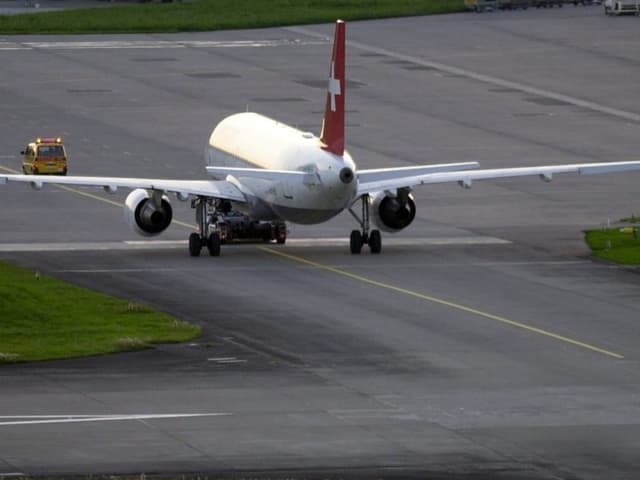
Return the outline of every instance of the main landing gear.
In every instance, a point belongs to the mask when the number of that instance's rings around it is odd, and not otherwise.
[[[220,234],[217,230],[209,234],[210,219],[209,212],[209,207],[214,206],[214,199],[201,196],[191,202],[191,207],[196,209],[196,219],[198,226],[199,232],[193,232],[189,237],[189,254],[194,257],[199,256],[202,248],[207,246],[210,256],[219,256],[221,243]]]
[[[368,244],[372,254],[378,254],[381,252],[382,244],[380,231],[376,229],[370,231],[369,197],[370,195],[366,194],[361,196],[362,209],[361,218],[349,207],[349,211],[356,220],[361,225],[361,230],[352,230],[350,237],[350,250],[352,254],[360,254],[363,245]]]

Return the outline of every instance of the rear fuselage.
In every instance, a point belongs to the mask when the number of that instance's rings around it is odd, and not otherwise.
[[[247,196],[247,204],[243,207],[252,218],[264,220],[278,219],[303,224],[321,223],[340,213],[352,203],[357,191],[357,180],[355,176],[355,165],[347,151],[341,157],[325,150],[319,138],[308,132],[304,132],[256,113],[239,113],[226,118],[219,123],[211,134],[206,153],[207,166],[307,172],[304,181],[292,178],[285,180],[274,180],[254,176],[227,176],[226,179],[234,183]],[[345,182],[345,169],[350,169],[351,181]]]

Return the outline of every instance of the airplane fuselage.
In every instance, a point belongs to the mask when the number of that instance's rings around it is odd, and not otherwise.
[[[324,149],[321,140],[310,132],[305,132],[256,113],[239,113],[223,119],[211,133],[206,153],[207,166],[261,169],[306,172],[304,179],[284,179],[276,180],[254,176],[226,176],[226,180],[233,182],[248,199],[244,207],[248,214],[254,218],[265,220],[279,219],[302,224],[322,223],[349,207],[355,198],[357,187],[354,162],[348,152],[338,156]]]

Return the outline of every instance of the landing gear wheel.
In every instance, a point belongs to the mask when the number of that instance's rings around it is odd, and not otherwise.
[[[201,247],[202,249],[202,244],[201,239],[199,234],[194,232],[189,237],[189,252],[192,257],[196,257],[200,255]]]
[[[360,254],[363,244],[363,238],[361,232],[358,230],[352,230],[350,237],[350,250],[352,254]]]
[[[216,256],[214,257],[220,256],[220,250],[221,243],[220,236],[218,232],[214,232],[210,234],[207,243],[207,247],[209,251],[210,256]]]
[[[381,241],[381,235],[379,230],[371,230],[369,238],[369,244],[370,250],[372,254],[380,254],[382,246]]]

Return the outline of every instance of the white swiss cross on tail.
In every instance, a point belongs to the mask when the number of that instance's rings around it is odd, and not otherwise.
[[[336,23],[334,42],[328,85],[325,111],[321,135],[321,140],[324,144],[324,149],[340,156],[344,155],[345,137],[345,47],[345,22],[339,19]]]
[[[331,72],[328,84],[328,90],[330,98],[331,111],[334,112],[336,111],[336,103],[335,96],[341,94],[341,87],[340,82],[335,76],[335,63],[333,60],[331,63]]]

